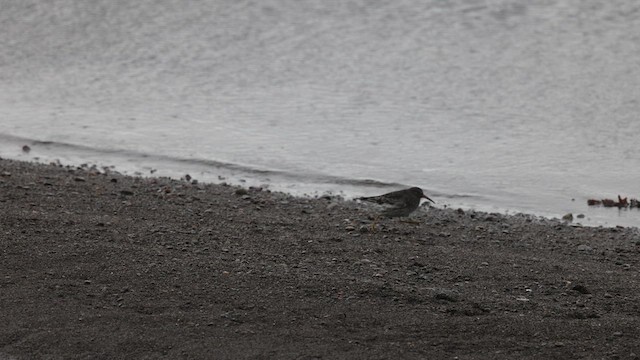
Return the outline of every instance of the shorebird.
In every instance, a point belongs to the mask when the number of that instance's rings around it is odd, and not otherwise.
[[[408,216],[418,208],[421,199],[424,198],[435,204],[435,202],[424,194],[422,189],[415,187],[411,188],[392,192],[378,196],[357,198],[356,200],[360,200],[374,203],[385,206],[384,207],[380,215],[390,218],[397,217],[404,217]]]

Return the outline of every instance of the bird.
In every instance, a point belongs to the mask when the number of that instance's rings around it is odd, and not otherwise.
[[[435,204],[435,202],[424,194],[422,189],[418,187],[412,187],[407,189],[392,192],[377,196],[367,197],[362,197],[355,199],[358,200],[374,203],[385,206],[380,215],[390,218],[399,217],[407,217],[418,208],[421,199],[424,198]]]

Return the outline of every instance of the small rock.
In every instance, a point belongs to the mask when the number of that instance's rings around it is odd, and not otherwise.
[[[117,183],[118,182],[117,178],[112,178],[110,181],[113,183]]]
[[[565,214],[562,218],[562,220],[570,222],[574,221],[573,220],[573,215],[572,213],[569,213]]]
[[[579,284],[573,287],[572,290],[576,291],[582,294],[588,294],[592,293],[583,285]]]
[[[130,190],[122,190],[119,192],[123,195],[127,195],[129,196],[134,195],[134,192]]]
[[[82,177],[78,177],[80,176],[76,177],[73,179],[77,182],[86,182],[86,179]]]
[[[578,214],[576,217],[580,219],[585,218],[585,215],[583,214]]]
[[[332,203],[328,204],[326,208],[327,210],[331,210],[337,207],[339,205],[336,203]]]
[[[442,300],[450,302],[458,302],[460,297],[460,296],[457,292],[450,290],[444,289],[440,289],[442,290],[438,290],[434,296],[436,300]]]
[[[31,149],[28,145],[24,145],[22,148],[22,151],[26,153],[29,153]]]
[[[238,188],[240,189],[236,189],[235,192],[236,195],[247,195],[248,193],[248,191],[247,190],[243,188]]]
[[[4,172],[0,173],[0,176],[6,177],[10,177],[11,175],[11,173],[6,171],[2,171]]]
[[[244,200],[250,200],[251,198],[251,196],[247,195],[243,195],[241,198]]]
[[[349,225],[345,227],[345,230],[348,231],[354,231],[355,229],[355,227],[351,225]]]
[[[92,283],[92,281],[90,280],[86,280],[85,279],[84,284],[88,285]]]
[[[578,252],[579,251],[591,251],[594,249],[588,245],[582,244],[577,247]]]
[[[362,233],[368,233],[370,231],[370,227],[365,225],[361,225],[359,228],[359,232]]]
[[[184,178],[187,182],[191,180],[193,178],[188,174],[187,173],[184,177]]]

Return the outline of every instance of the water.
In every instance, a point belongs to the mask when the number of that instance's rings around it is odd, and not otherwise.
[[[207,2],[98,0],[0,1],[0,156],[19,159],[112,165],[121,172],[177,176],[187,173],[202,181],[261,184],[298,194],[331,191],[349,196],[375,194],[406,185],[422,187],[440,205],[506,212],[524,212],[547,216],[584,213],[581,223],[640,226],[640,211],[587,207],[586,199],[622,196],[639,197],[640,151],[634,144],[640,129],[640,40],[640,6],[633,1],[424,1],[213,1]],[[32,145],[31,153],[21,153],[23,143]]]

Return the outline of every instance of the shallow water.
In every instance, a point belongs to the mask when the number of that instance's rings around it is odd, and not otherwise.
[[[640,52],[640,6],[633,1],[521,1],[349,1],[306,2],[294,1],[221,1],[196,3],[168,0],[150,2],[57,0],[4,2],[0,18],[0,156],[78,164],[88,162],[112,166],[124,172],[181,176],[187,173],[200,180],[260,184],[299,194],[332,191],[348,196],[373,194],[407,185],[421,186],[441,205],[492,211],[524,212],[557,217],[569,212],[586,214],[583,224],[639,225],[640,212],[586,207],[586,199],[622,196],[639,197],[640,153],[634,141],[639,132]],[[33,146],[28,155],[19,150],[25,142]]]

